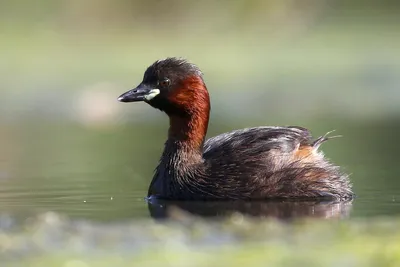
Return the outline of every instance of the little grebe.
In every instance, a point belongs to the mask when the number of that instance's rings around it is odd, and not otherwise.
[[[145,71],[143,81],[135,88],[121,95],[118,100],[122,102],[131,102],[144,101],[153,107],[165,112],[169,117],[170,125],[164,150],[149,189],[148,195],[164,199],[185,200],[217,200],[240,199],[245,200],[275,198],[313,198],[350,199],[353,195],[348,176],[341,172],[339,168],[326,160],[318,148],[323,142],[329,139],[326,135],[313,140],[308,130],[301,127],[257,127],[237,130],[219,135],[205,141],[209,118],[210,108],[209,95],[200,70],[197,66],[179,58],[169,58],[155,62]]]

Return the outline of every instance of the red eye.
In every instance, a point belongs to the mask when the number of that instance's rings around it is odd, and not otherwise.
[[[166,87],[170,85],[170,80],[167,78],[164,79],[160,81],[159,80],[159,85],[162,87]]]

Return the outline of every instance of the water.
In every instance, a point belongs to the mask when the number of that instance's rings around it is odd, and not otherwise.
[[[395,121],[357,123],[346,121],[322,121],[298,123],[311,129],[316,136],[335,127],[345,137],[327,142],[322,148],[327,156],[350,173],[357,198],[348,203],[310,202],[273,202],[269,201],[257,202],[190,203],[186,202],[175,203],[152,200],[148,203],[145,199],[148,185],[162,149],[167,126],[164,120],[146,124],[132,123],[116,126],[90,127],[69,123],[46,122],[33,120],[16,123],[3,124],[0,128],[0,137],[3,141],[0,157],[0,213],[23,219],[45,211],[56,211],[74,218],[101,221],[122,221],[130,219],[154,217],[158,218],[167,216],[169,208],[177,206],[189,212],[208,217],[222,216],[236,211],[256,216],[286,218],[307,217],[330,218],[346,218],[392,216],[400,214],[400,185],[398,159],[399,143],[393,142],[400,133],[400,124]],[[223,122],[214,121],[211,126],[210,136],[232,129],[248,126],[245,122]]]

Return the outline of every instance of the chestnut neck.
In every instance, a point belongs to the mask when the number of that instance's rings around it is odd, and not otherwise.
[[[210,108],[210,101],[208,92],[202,79],[194,77],[193,78],[186,80],[184,84],[185,88],[174,95],[174,102],[180,106],[181,113],[173,114],[169,114],[170,125],[168,133],[168,140],[178,144],[193,152],[197,152],[202,153],[203,144],[204,142],[208,127]]]

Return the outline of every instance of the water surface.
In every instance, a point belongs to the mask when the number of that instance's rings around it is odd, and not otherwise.
[[[167,124],[162,123],[128,123],[115,127],[85,127],[78,124],[36,121],[2,124],[0,134],[3,143],[0,158],[0,213],[12,215],[22,219],[44,211],[55,211],[77,218],[105,221],[120,221],[134,218],[163,217],[167,215],[166,208],[176,206],[193,213],[206,217],[223,216],[236,211],[255,216],[286,218],[307,217],[332,218],[345,218],[391,216],[400,214],[400,170],[397,159],[399,144],[391,142],[400,134],[400,124],[389,122],[369,122],[357,123],[345,121],[315,122],[308,122],[304,125],[311,129],[316,136],[336,127],[344,137],[324,144],[322,148],[326,155],[350,173],[357,197],[349,203],[309,202],[298,203],[289,201],[244,203],[240,202],[214,203],[173,203],[147,202],[145,198],[150,181],[164,142]],[[224,123],[213,121],[209,136],[233,129],[252,125],[238,122]]]

